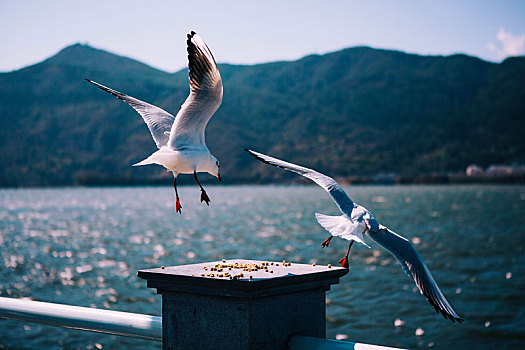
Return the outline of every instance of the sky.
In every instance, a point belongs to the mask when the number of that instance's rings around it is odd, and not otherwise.
[[[461,53],[476,56],[489,61],[498,62],[509,56],[525,55],[525,1],[519,0],[407,1],[403,0],[333,1],[292,0],[236,1],[227,0],[219,1],[147,1],[143,0],[111,1],[104,0],[82,1],[0,0],[0,72],[12,71],[44,60],[69,45],[81,43],[135,59],[164,71],[173,72],[186,67],[185,34],[194,29],[207,43],[219,63],[251,64],[282,60],[294,60],[313,53],[321,54],[359,45],[430,55],[446,55]]]

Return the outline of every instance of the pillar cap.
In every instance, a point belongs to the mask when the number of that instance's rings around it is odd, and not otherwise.
[[[240,259],[229,259],[219,261],[139,270],[137,274],[139,278],[147,280],[148,287],[157,288],[157,292],[161,294],[167,292],[177,292],[232,297],[243,297],[247,298],[265,296],[320,289],[329,290],[331,284],[339,283],[339,278],[347,274],[349,270],[341,267],[292,263],[288,266],[283,266],[283,262]],[[242,267],[254,267],[258,267],[257,271],[244,271]],[[210,269],[217,265],[224,266],[221,271],[214,271]],[[225,277],[226,272],[233,278]],[[242,273],[242,277],[232,277]],[[230,271],[227,266],[232,266]],[[238,265],[242,268],[234,268]]]

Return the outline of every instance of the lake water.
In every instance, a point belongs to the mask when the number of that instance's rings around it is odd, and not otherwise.
[[[0,297],[30,297],[37,300],[149,314],[160,315],[160,297],[135,275],[137,270],[165,265],[187,264],[222,259],[245,258],[335,265],[346,252],[348,242],[335,238],[329,248],[321,249],[320,244],[328,235],[315,221],[314,212],[339,216],[337,208],[326,193],[316,186],[206,186],[212,202],[209,208],[200,202],[198,186],[180,187],[183,215],[174,213],[174,193],[171,187],[24,189],[0,190]],[[463,324],[455,324],[437,315],[391,255],[369,240],[371,250],[359,244],[352,249],[349,273],[327,293],[327,336],[352,341],[411,348],[434,349],[471,348],[482,349],[525,348],[525,186],[352,186],[345,189],[353,199],[371,210],[380,222],[413,241],[449,301],[465,320]],[[99,348],[160,349],[160,343],[0,319],[0,348],[93,349]],[[404,322],[403,326],[394,326],[396,318]],[[424,335],[415,336],[418,328],[423,329]]]

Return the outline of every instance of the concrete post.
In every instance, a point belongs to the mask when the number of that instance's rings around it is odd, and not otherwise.
[[[325,292],[349,271],[340,267],[316,266],[302,264],[234,259],[221,261],[178,266],[164,267],[138,271],[138,277],[146,279],[148,287],[157,289],[157,293],[162,294],[162,350],[173,349],[287,349],[288,342],[293,335],[300,335],[325,338]]]

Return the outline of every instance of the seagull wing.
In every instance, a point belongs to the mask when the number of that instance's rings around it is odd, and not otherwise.
[[[353,210],[354,204],[353,202],[335,180],[314,170],[303,167],[268,156],[254,151],[246,149],[246,151],[256,158],[264,163],[271,165],[293,172],[297,173],[313,181],[327,191],[331,196],[341,211],[349,216]]]
[[[420,291],[427,299],[432,306],[445,317],[453,321],[463,322],[463,320],[454,310],[448,302],[435,281],[423,260],[410,241],[381,225],[381,229],[377,232],[369,231],[369,237],[378,243],[390,252],[401,264],[403,269],[414,281]]]
[[[95,85],[101,89],[109,93],[128,104],[140,114],[147,125],[156,144],[159,149],[162,147],[167,145],[169,137],[169,132],[173,124],[175,117],[169,113],[160,108],[137,99],[102,85],[86,78],[85,80]]]
[[[182,106],[176,117],[171,130],[168,146],[173,149],[181,149],[205,146],[205,129],[209,120],[221,104],[223,90],[221,77],[212,53],[204,42],[193,30],[188,36],[187,43],[189,74],[190,94]]]

